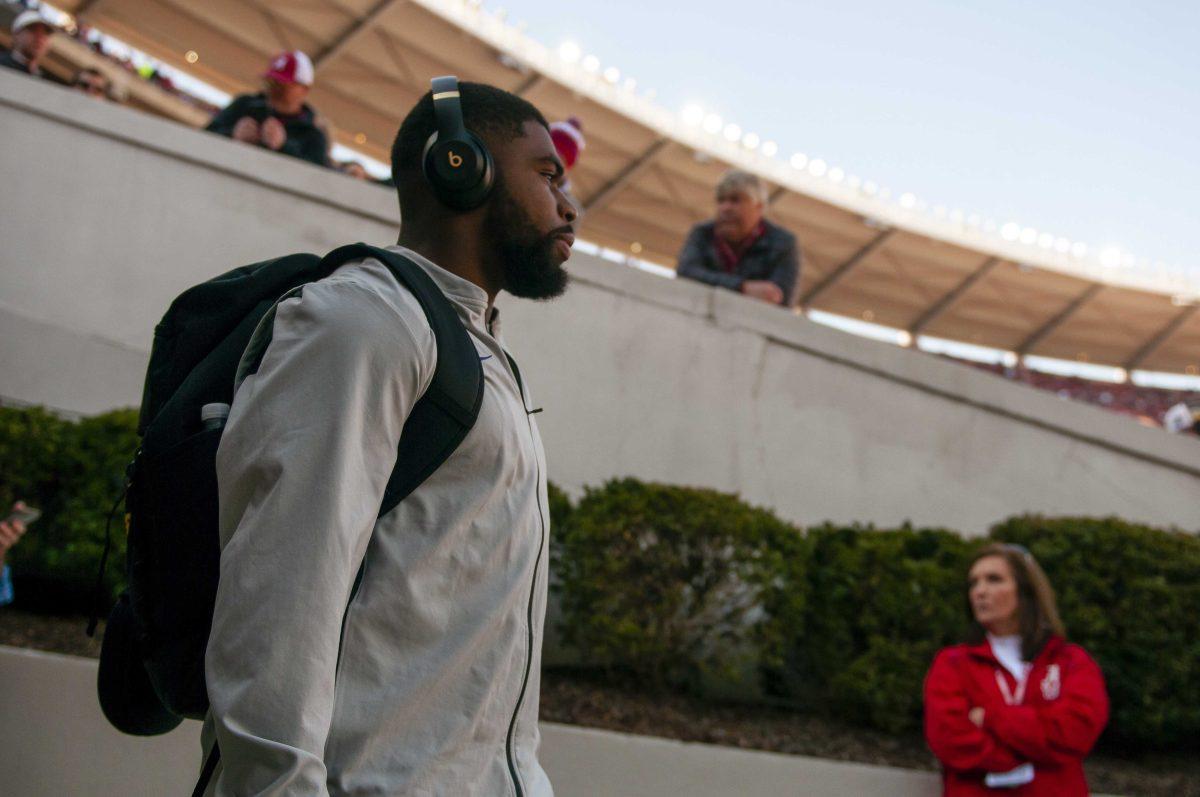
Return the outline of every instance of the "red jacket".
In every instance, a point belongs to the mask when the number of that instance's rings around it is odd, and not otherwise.
[[[1089,794],[1082,763],[1107,723],[1109,708],[1104,679],[1098,666],[1081,647],[1052,636],[1034,661],[1022,696],[1016,679],[996,660],[989,643],[949,646],[938,653],[926,678],[924,690],[925,732],[928,744],[943,766],[944,794],[948,797],[987,795],[994,797],[1070,797]],[[984,783],[985,773],[1007,771],[1027,762],[1034,764],[1034,781],[1015,788],[988,788]],[[972,707],[984,708],[983,728],[976,727],[967,716]],[[1007,687],[1002,690],[998,678],[1003,679]]]

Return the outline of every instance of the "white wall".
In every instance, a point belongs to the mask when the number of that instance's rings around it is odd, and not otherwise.
[[[96,661],[0,646],[0,768],[4,794],[25,797],[158,797],[190,794],[201,766],[200,723],[191,720],[165,736],[146,738],[125,736],[111,728],[101,714],[95,695]],[[940,792],[940,779],[933,773],[740,750],[543,723],[540,759],[560,797],[677,797],[771,797],[777,795],[861,795],[865,797],[933,797]]]
[[[565,298],[548,304],[502,299],[505,334],[536,395],[553,479],[573,491],[622,475],[736,491],[802,524],[824,521],[937,524],[973,534],[1018,511],[1110,515],[1193,530],[1200,528],[1200,445],[928,355],[858,338],[699,284],[667,280],[579,254],[569,264],[576,282]],[[396,240],[397,214],[392,193],[314,167],[13,75],[0,73],[0,154],[5,190],[0,192],[0,398],[84,414],[136,403],[153,326],[177,292],[229,267],[292,251],[324,251],[355,239],[382,245]]]

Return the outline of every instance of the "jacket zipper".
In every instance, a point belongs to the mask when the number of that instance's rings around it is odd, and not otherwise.
[[[515,362],[509,357],[518,385],[522,407],[525,412],[531,443],[534,443],[536,480],[535,485],[540,531],[539,544],[531,580],[527,609],[526,655],[521,686],[509,725],[506,740],[506,757],[516,796],[524,797],[525,793],[516,765],[515,754],[515,726],[527,690],[532,661],[533,637],[532,627],[533,609],[537,578],[546,538],[545,522],[540,499],[540,462],[536,455],[536,443],[522,384]]]

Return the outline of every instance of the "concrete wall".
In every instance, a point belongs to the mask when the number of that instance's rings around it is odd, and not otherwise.
[[[975,534],[1014,512],[1113,514],[1157,524],[1200,529],[1200,445],[937,358],[852,336],[699,284],[664,279],[578,254],[569,263],[576,283],[564,299],[547,304],[501,299],[507,339],[535,391],[553,479],[573,491],[620,475],[733,490],[798,522],[844,521],[937,524]],[[0,336],[0,398],[82,413],[136,403],[153,326],[177,292],[226,268],[294,250],[324,251],[355,239],[383,245],[394,240],[398,221],[390,192],[304,164],[12,75],[0,73],[0,153],[6,189],[0,193]]]
[[[168,735],[147,739],[122,735],[106,724],[95,698],[96,663],[92,660],[0,646],[0,765],[4,794],[28,797],[83,795],[90,797],[157,797],[190,794],[200,767],[199,722],[188,721]],[[692,797],[765,797],[776,795],[861,795],[865,797],[932,797],[941,791],[937,774],[885,767],[839,763],[820,759],[748,751],[600,731],[543,722],[540,757],[560,797],[664,797],[683,794]]]

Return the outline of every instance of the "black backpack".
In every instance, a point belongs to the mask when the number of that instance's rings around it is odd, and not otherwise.
[[[454,308],[423,269],[396,253],[362,244],[340,247],[323,258],[310,254],[295,254],[239,268],[187,290],[174,300],[155,332],[139,418],[140,447],[128,469],[127,512],[127,587],[111,612],[102,645],[98,684],[99,700],[105,716],[119,731],[140,736],[167,733],[186,718],[202,719],[209,708],[203,667],[219,573],[218,507],[215,456],[222,429],[204,426],[200,407],[214,403],[232,404],[237,367],[258,324],[289,291],[324,277],[351,260],[373,257],[381,261],[420,302],[435,336],[438,358],[430,387],[415,404],[401,434],[398,461],[387,484],[378,516],[388,513],[450,456],[474,425],[482,399],[484,382],[479,355]]]

